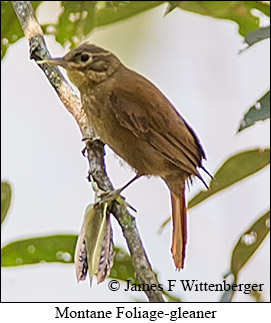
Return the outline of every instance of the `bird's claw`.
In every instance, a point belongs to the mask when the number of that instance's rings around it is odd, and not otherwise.
[[[109,204],[114,200],[118,199],[120,197],[122,199],[124,199],[120,196],[121,190],[122,189],[116,189],[118,190],[113,190],[108,192],[102,191],[99,192],[98,195],[97,199],[99,199],[99,201],[95,203],[99,205],[106,203]]]
[[[110,205],[113,201],[115,201],[120,204],[122,204],[131,209],[135,212],[137,212],[137,210],[131,205],[127,202],[126,202],[124,197],[120,195],[122,188],[119,189],[114,190],[107,192],[101,191],[99,192],[103,192],[98,195],[99,200],[94,204],[97,206],[104,204]]]

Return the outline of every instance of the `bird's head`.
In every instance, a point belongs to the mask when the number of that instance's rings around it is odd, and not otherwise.
[[[85,42],[74,49],[70,51],[62,57],[55,58],[43,60],[38,62],[40,64],[44,64],[55,65],[60,66],[66,69],[68,75],[72,82],[79,88],[85,84],[92,83],[99,83],[103,81],[115,72],[119,68],[120,62],[118,58],[110,52],[92,44],[88,42]]]

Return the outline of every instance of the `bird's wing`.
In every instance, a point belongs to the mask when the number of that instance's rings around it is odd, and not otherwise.
[[[169,102],[156,87],[147,80],[134,72],[133,84],[128,84],[114,87],[110,96],[111,106],[112,111],[121,126],[132,132],[136,137],[141,138],[149,143],[154,148],[160,152],[167,160],[189,174],[198,175],[196,167],[201,165],[201,159],[204,158],[204,153],[198,141],[197,137]]]

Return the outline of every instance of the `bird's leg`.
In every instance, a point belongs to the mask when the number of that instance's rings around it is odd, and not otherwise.
[[[141,175],[137,174],[135,176],[122,187],[119,189],[115,190],[118,194],[118,195],[131,184],[136,180],[139,178],[140,178]]]
[[[137,175],[134,177],[123,186],[121,188],[107,192],[103,192],[99,194],[100,199],[101,200],[96,203],[100,204],[102,203],[106,203],[110,204],[111,202],[119,197],[124,201],[124,198],[119,194],[125,189],[132,183],[142,175]],[[135,211],[136,211],[133,207],[126,202],[125,202],[127,205]]]

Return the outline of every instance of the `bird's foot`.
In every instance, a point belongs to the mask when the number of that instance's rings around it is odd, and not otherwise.
[[[134,211],[137,212],[135,208],[127,202],[126,202],[124,197],[120,195],[120,194],[125,187],[122,187],[122,188],[106,192],[100,190],[99,194],[97,196],[97,200],[95,204],[96,205],[109,205],[114,201],[115,201],[119,204],[125,205],[125,206],[130,208]]]
[[[82,150],[81,152],[84,157],[88,156],[87,155],[87,152],[91,147],[92,146],[96,144],[100,144],[105,145],[101,142],[100,137],[96,136],[94,137],[85,137],[81,140],[84,142],[85,142],[85,146]]]

